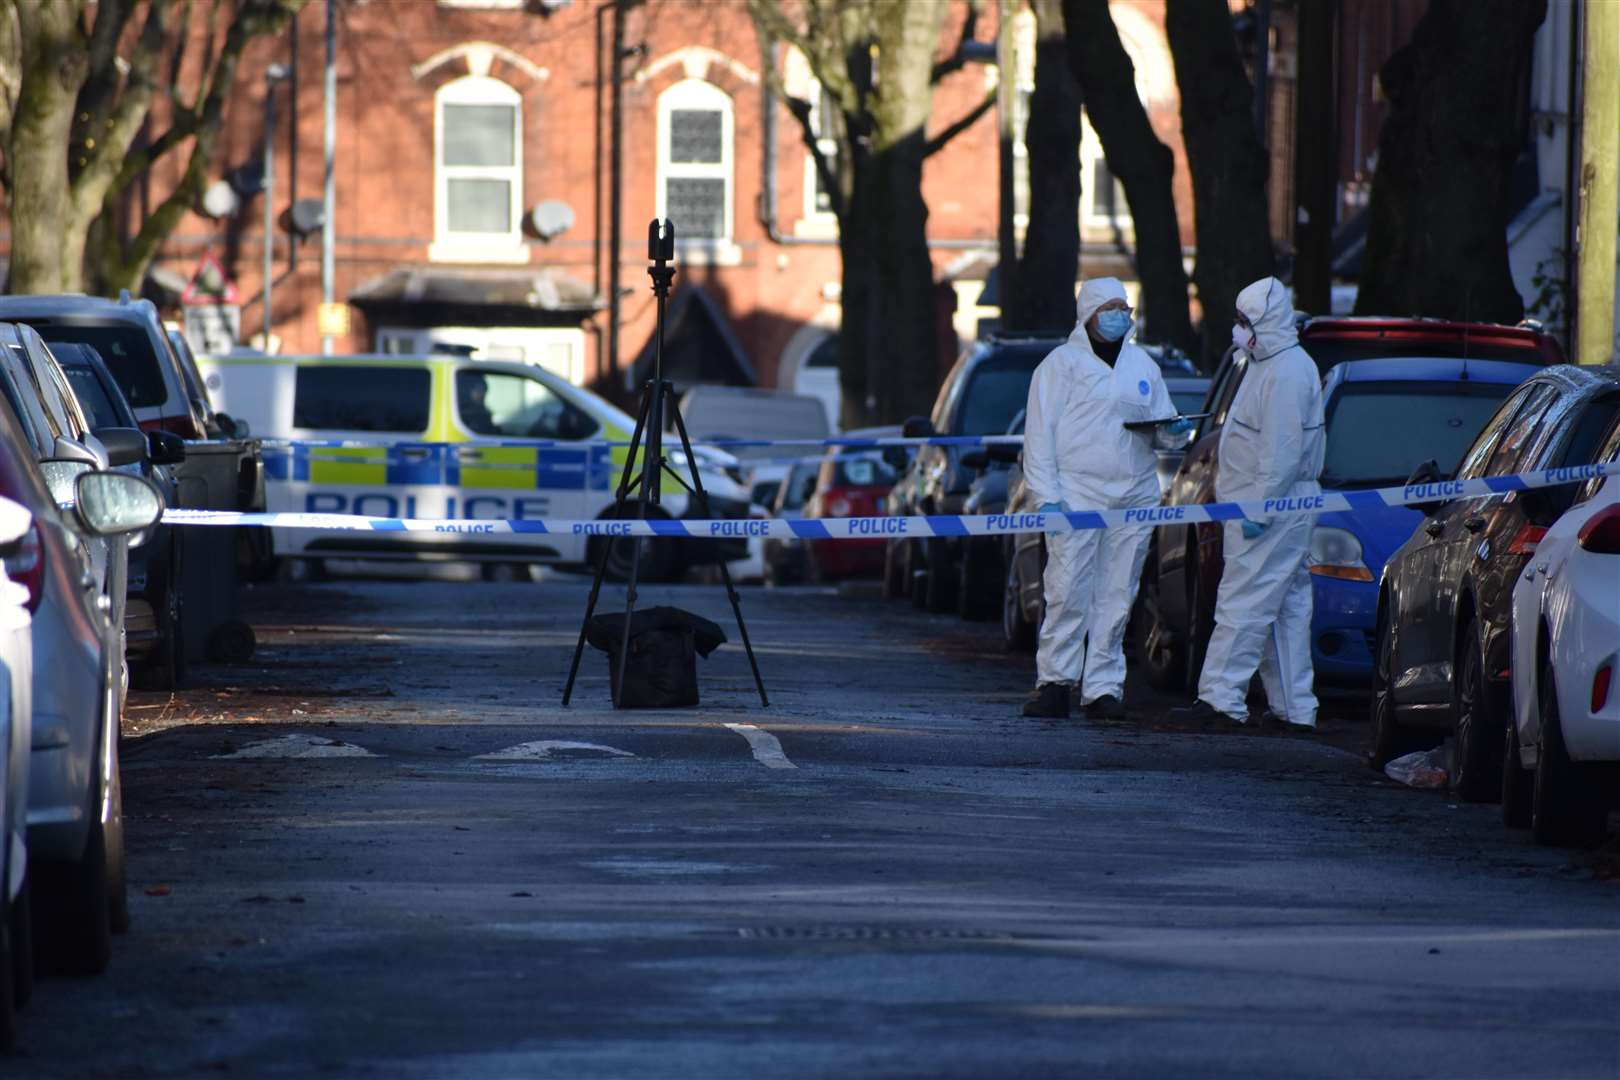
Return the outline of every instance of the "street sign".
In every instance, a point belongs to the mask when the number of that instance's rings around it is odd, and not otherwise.
[[[227,305],[239,308],[240,298],[236,285],[226,274],[218,258],[210,250],[204,252],[191,278],[181,294],[180,301],[183,306],[208,306]]]
[[[318,331],[321,336],[343,337],[350,333],[351,323],[349,305],[341,302],[324,302],[318,305],[317,319]]]
[[[200,355],[227,355],[239,342],[241,309],[239,304],[200,304],[193,302],[184,308],[184,333],[194,352]]]

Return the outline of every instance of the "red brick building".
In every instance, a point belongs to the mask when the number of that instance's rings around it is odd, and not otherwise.
[[[645,227],[654,215],[674,217],[682,241],[674,318],[685,363],[704,378],[792,386],[805,360],[836,326],[839,271],[835,223],[818,196],[796,120],[767,97],[759,44],[741,0],[648,0],[624,14],[619,340],[617,364],[610,364],[612,5],[608,0],[337,0],[334,294],[354,316],[335,351],[462,349],[545,364],[578,382],[597,382],[614,367],[627,382],[653,328],[652,300],[645,271]],[[242,68],[215,171],[255,171],[264,137],[266,68],[286,64],[290,78],[275,87],[275,212],[321,196],[325,2],[313,0],[286,37],[257,42]],[[972,334],[983,271],[995,261],[998,117],[991,111],[929,161],[924,182],[936,268],[960,302],[957,332]],[[262,200],[253,196],[234,217],[189,216],[157,262],[169,282],[190,276],[205,250],[217,252],[242,293],[242,338],[262,327]],[[1178,154],[1177,193],[1186,245],[1192,237],[1190,188],[1180,147],[1178,102],[1162,25],[1162,3],[1122,2],[1113,5],[1157,129]],[[273,342],[283,352],[319,349],[320,233],[300,238],[280,227],[274,239]],[[1088,126],[1083,156],[1085,273],[1129,273],[1130,219]],[[937,130],[972,109],[997,79],[992,64],[969,64],[938,87],[932,127]],[[789,55],[781,61],[790,88],[814,93],[803,62]],[[955,46],[966,5],[957,5],[940,44],[942,57]],[[1017,32],[1020,68],[1034,39],[1027,26]],[[543,240],[526,222],[536,215],[551,235]],[[979,36],[995,34],[993,5]]]

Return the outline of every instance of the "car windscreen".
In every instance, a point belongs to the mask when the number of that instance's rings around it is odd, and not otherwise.
[[[1030,383],[1034,370],[1052,349],[1044,344],[1036,348],[1005,349],[977,364],[965,389],[955,434],[970,435],[998,435],[1006,432],[1019,411],[1027,405]]]
[[[428,428],[431,401],[431,373],[426,368],[376,365],[299,366],[296,377],[293,424],[295,428],[420,434]]]
[[[90,346],[99,354],[130,405],[136,408],[164,405],[168,396],[159,361],[147,332],[141,326],[129,324],[86,324],[53,322],[36,327],[48,345],[70,342]]]
[[[845,455],[835,458],[834,474],[831,478],[831,487],[870,487],[875,486],[892,487],[898,478],[898,474],[880,456],[873,454]]]
[[[1402,485],[1419,464],[1434,459],[1443,475],[1454,475],[1462,456],[1514,386],[1506,383],[1448,382],[1351,382],[1343,384],[1329,405],[1326,417],[1326,456],[1320,484],[1328,490]]]
[[[86,414],[92,430],[108,427],[119,427],[129,425],[127,421],[110,397],[93,369],[74,365],[63,365],[63,371],[78,402]]]
[[[1206,396],[1207,390],[1185,391],[1179,391],[1171,390],[1170,395],[1174,406],[1178,414],[1183,415],[1194,414],[1200,411]]]

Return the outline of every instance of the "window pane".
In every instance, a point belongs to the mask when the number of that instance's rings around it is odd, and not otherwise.
[[[718,110],[671,110],[669,122],[669,159],[671,163],[721,164],[723,160],[723,113]]]
[[[717,178],[669,178],[666,183],[666,214],[675,224],[677,238],[701,238],[718,239],[727,236],[725,217],[725,180]]]
[[[447,181],[448,228],[453,232],[506,233],[511,232],[511,185],[507,181],[487,179],[462,179],[452,178]]]
[[[369,431],[419,434],[426,430],[429,418],[431,375],[427,369],[371,365],[361,366],[299,367],[295,382],[294,427],[350,431]]]
[[[107,394],[93,370],[87,367],[72,366],[64,369],[66,376],[81,407],[87,413],[92,429],[121,426],[123,418]]]
[[[1109,170],[1103,157],[1094,158],[1092,174],[1091,196],[1093,216],[1111,219],[1121,219],[1128,216],[1128,207],[1122,187]]]
[[[510,166],[516,163],[514,137],[516,107],[501,105],[468,105],[446,104],[443,110],[442,140],[444,164],[455,166]]]
[[[145,330],[131,325],[88,325],[53,323],[39,328],[48,346],[63,342],[73,342],[91,346],[100,355],[130,405],[137,408],[163,404],[168,397],[157,353]]]
[[[501,437],[549,439],[583,439],[595,434],[599,426],[589,415],[556,395],[539,380],[525,376],[464,369],[456,374],[457,406],[463,425],[474,434]]]

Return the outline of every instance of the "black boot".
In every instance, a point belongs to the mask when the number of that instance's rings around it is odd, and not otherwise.
[[[1085,706],[1086,714],[1089,718],[1095,719],[1114,720],[1124,719],[1127,714],[1123,703],[1116,697],[1112,695],[1102,695]]]
[[[1217,709],[1202,699],[1198,699],[1192,706],[1172,708],[1168,714],[1168,719],[1176,723],[1208,727],[1213,723],[1219,726],[1247,727],[1246,719],[1237,717]]]
[[[1070,715],[1068,687],[1062,684],[1049,683],[1038,686],[1036,693],[1024,704],[1022,712],[1024,716],[1051,719],[1068,719]]]

